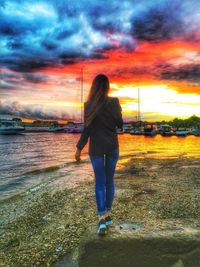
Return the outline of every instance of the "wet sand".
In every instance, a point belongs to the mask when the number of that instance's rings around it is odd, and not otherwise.
[[[89,177],[83,182],[76,185],[76,187],[68,188],[61,186],[56,186],[56,181],[54,184],[54,190],[45,190],[45,188],[24,194],[20,194],[0,203],[0,266],[50,266],[68,252],[77,247],[80,242],[81,238],[89,225],[97,226],[96,205],[94,191],[94,183],[89,170],[88,173],[83,174]],[[200,183],[200,169],[199,158],[189,158],[182,156],[177,158],[159,159],[143,156],[139,157],[130,157],[129,160],[124,159],[118,163],[118,167],[115,174],[115,196],[112,213],[114,224],[122,223],[128,220],[154,228],[161,229],[167,223],[169,227],[190,227],[200,230],[200,197],[199,193]]]

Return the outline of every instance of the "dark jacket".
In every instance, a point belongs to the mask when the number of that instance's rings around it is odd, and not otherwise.
[[[117,127],[122,129],[123,124],[122,113],[121,114],[122,109],[120,105],[118,97],[108,97],[108,101],[104,105],[99,113],[88,127],[86,127],[85,117],[87,112],[89,111],[90,105],[88,102],[84,102],[84,128],[80,138],[76,146],[78,149],[82,150],[86,144],[90,137],[89,148],[89,155],[102,155],[110,152],[115,149],[119,147],[118,138],[116,130]]]

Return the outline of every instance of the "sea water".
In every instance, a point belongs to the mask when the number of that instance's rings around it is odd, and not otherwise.
[[[56,133],[40,132],[42,133],[26,133],[18,135],[0,135],[0,199],[7,198],[21,192],[28,190],[36,190],[50,181],[63,177],[63,183],[67,182],[72,184],[87,178],[92,170],[88,154],[88,143],[82,151],[82,159],[85,160],[85,164],[79,165],[75,160],[75,153],[76,147],[80,134]],[[200,137],[191,136],[183,137],[163,137],[159,135],[154,137],[136,136],[128,134],[118,134],[120,155],[125,157],[132,154],[135,156],[144,155],[159,158],[187,156],[200,157]],[[76,174],[77,175],[70,175],[70,171]],[[87,174],[84,177],[83,173]]]

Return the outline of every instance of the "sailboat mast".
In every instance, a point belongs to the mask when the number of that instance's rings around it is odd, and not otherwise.
[[[141,121],[140,110],[140,88],[138,88],[138,121]]]
[[[81,123],[83,123],[83,68],[81,68]]]

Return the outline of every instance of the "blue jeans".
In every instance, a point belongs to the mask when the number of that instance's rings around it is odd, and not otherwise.
[[[95,192],[97,208],[98,212],[96,213],[99,215],[103,215],[106,211],[111,210],[113,200],[115,192],[114,183],[114,176],[117,160],[118,162],[119,154],[119,148],[117,148],[112,151],[102,156],[92,155],[90,155],[90,158],[94,172],[95,178]]]

